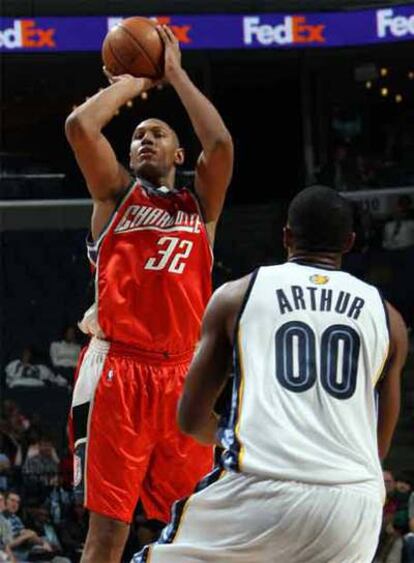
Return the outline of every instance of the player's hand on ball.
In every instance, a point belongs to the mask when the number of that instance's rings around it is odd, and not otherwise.
[[[129,74],[125,74],[114,76],[103,66],[103,71],[108,80],[111,85],[123,81],[130,81],[136,85],[137,89],[136,96],[146,91],[155,86],[158,82],[154,80],[147,78],[140,77],[140,78],[135,77]]]
[[[164,57],[164,81],[170,82],[173,80],[174,76],[181,68],[181,53],[178,40],[170,28],[165,25],[160,26],[156,26],[164,43],[165,52]]]

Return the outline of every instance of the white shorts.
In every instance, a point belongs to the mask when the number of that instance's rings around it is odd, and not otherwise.
[[[179,501],[174,505],[172,521],[164,530],[158,543],[145,548],[133,558],[133,563],[195,563],[200,562],[223,563],[370,563],[374,555],[379,535],[382,516],[382,506],[380,500],[353,490],[346,486],[321,486],[261,479],[250,475],[226,473],[219,477],[219,470],[205,478],[214,482],[185,501]]]

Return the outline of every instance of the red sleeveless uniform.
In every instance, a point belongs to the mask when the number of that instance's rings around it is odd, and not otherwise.
[[[111,219],[98,240],[88,243],[89,258],[95,266],[95,281],[97,316],[100,336],[105,335],[105,339],[93,338],[81,361],[72,404],[75,447],[75,492],[82,496],[88,509],[129,523],[139,496],[148,518],[167,521],[172,502],[191,493],[197,483],[212,467],[212,451],[180,433],[176,425],[177,404],[199,334],[202,316],[211,293],[212,252],[195,196],[187,188],[179,191],[152,187],[137,180],[121,200]]]
[[[142,350],[174,354],[192,351],[199,337],[201,319],[211,293],[212,254],[205,228],[200,216],[196,199],[187,189],[169,192],[145,188],[138,181],[131,188],[121,202],[112,220],[96,243],[90,249],[90,258],[97,255],[96,290],[99,325],[108,340],[133,346]]]

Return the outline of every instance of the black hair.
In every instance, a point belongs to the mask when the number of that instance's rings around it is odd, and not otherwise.
[[[342,252],[349,236],[353,230],[353,215],[352,208],[349,202],[333,189],[323,186],[313,186],[300,191],[290,203],[288,211],[288,223],[293,235],[296,250],[315,252]]]

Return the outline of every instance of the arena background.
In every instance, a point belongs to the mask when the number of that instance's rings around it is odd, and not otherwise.
[[[343,47],[270,46],[266,48],[184,49],[183,63],[199,87],[216,103],[235,140],[235,172],[216,239],[214,277],[215,285],[244,274],[259,265],[283,260],[281,233],[288,201],[302,187],[320,182],[336,187],[354,201],[358,243],[345,262],[346,269],[380,286],[385,296],[401,310],[410,329],[414,321],[414,238],[408,238],[395,248],[386,241],[387,222],[413,222],[414,214],[410,198],[414,198],[414,65],[413,58],[414,24],[407,25],[406,34],[364,45],[357,43]],[[45,365],[55,374],[60,374],[49,355],[50,343],[61,339],[66,326],[75,325],[92,299],[89,270],[83,245],[91,210],[88,194],[63,134],[64,120],[73,108],[106,84],[99,52],[9,49],[0,41],[1,71],[0,278],[0,354],[1,432],[20,450],[28,446],[27,427],[31,424],[50,434],[61,460],[67,458],[66,417],[70,400],[70,386],[50,377],[43,386],[30,388],[7,380],[7,366],[30,347],[33,365]],[[149,15],[164,18],[178,26],[182,15],[224,14],[260,16],[280,13],[279,18],[294,15],[312,19],[312,12],[347,14],[360,10],[392,9],[414,19],[414,4],[409,2],[307,1],[160,1],[142,2],[78,0],[3,0],[0,31],[9,27],[9,18],[36,20],[43,17],[71,17]],[[124,107],[106,130],[122,161],[127,159],[130,135],[137,121],[150,115],[164,118],[176,128],[188,156],[178,181],[191,183],[193,163],[199,149],[188,120],[173,91],[167,87]],[[414,482],[414,419],[413,346],[403,382],[403,407],[393,447],[386,463],[402,480]],[[5,474],[9,485],[25,486],[20,465],[14,464]],[[10,409],[16,416],[11,422]]]

